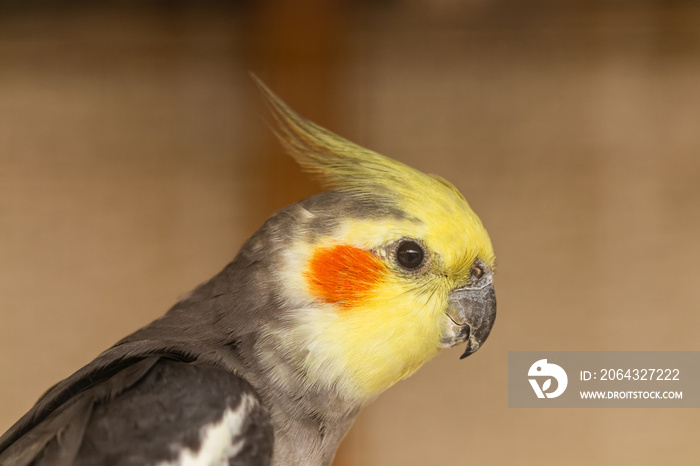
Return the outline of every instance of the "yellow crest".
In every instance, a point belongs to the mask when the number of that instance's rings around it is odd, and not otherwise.
[[[465,251],[451,250],[445,251],[446,260],[456,265],[463,264],[467,266],[478,256],[487,263],[493,263],[494,257],[489,238],[478,217],[471,209],[462,194],[450,183],[439,176],[425,174],[404,164],[353,143],[305,119],[295,112],[258,79],[254,77],[280,128],[277,135],[286,149],[304,169],[316,175],[331,188],[347,192],[356,197],[385,197],[407,215],[426,224],[427,230],[437,243],[445,243],[453,239],[460,243],[458,236],[471,239],[471,247]]]

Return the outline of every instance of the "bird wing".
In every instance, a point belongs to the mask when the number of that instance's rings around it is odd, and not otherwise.
[[[164,356],[154,356],[124,361],[119,366],[104,368],[102,373],[91,373],[92,384],[84,382],[60,391],[61,396],[50,396],[51,403],[38,412],[33,410],[0,439],[0,465],[84,465],[103,464],[126,465],[177,465],[197,460],[196,464],[225,464],[268,465],[272,454],[273,432],[269,414],[254,389],[243,379],[230,371],[212,364],[179,360]],[[41,407],[47,396],[36,405]]]

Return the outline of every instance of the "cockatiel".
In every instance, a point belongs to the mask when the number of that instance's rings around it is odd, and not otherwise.
[[[0,440],[0,465],[328,465],[360,409],[388,387],[409,376],[442,349],[467,342],[463,358],[477,350],[488,336],[497,314],[493,282],[494,252],[487,232],[462,195],[444,179],[421,172],[352,143],[300,117],[260,82],[262,92],[280,127],[279,134],[288,152],[307,170],[320,176],[333,189],[277,211],[243,246],[233,262],[178,303],[162,317],[118,342],[76,373],[54,386]]]

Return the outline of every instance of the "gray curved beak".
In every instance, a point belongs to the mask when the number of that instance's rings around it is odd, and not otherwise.
[[[455,289],[450,295],[447,314],[452,322],[442,338],[442,347],[451,347],[467,341],[466,349],[459,359],[465,358],[479,349],[487,338],[494,324],[496,316],[496,298],[491,273],[484,276],[477,285]]]

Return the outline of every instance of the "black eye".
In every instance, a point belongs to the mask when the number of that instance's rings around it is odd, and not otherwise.
[[[414,241],[407,240],[399,244],[396,253],[396,257],[399,264],[406,269],[414,269],[422,265],[424,260],[424,252],[421,246]]]

